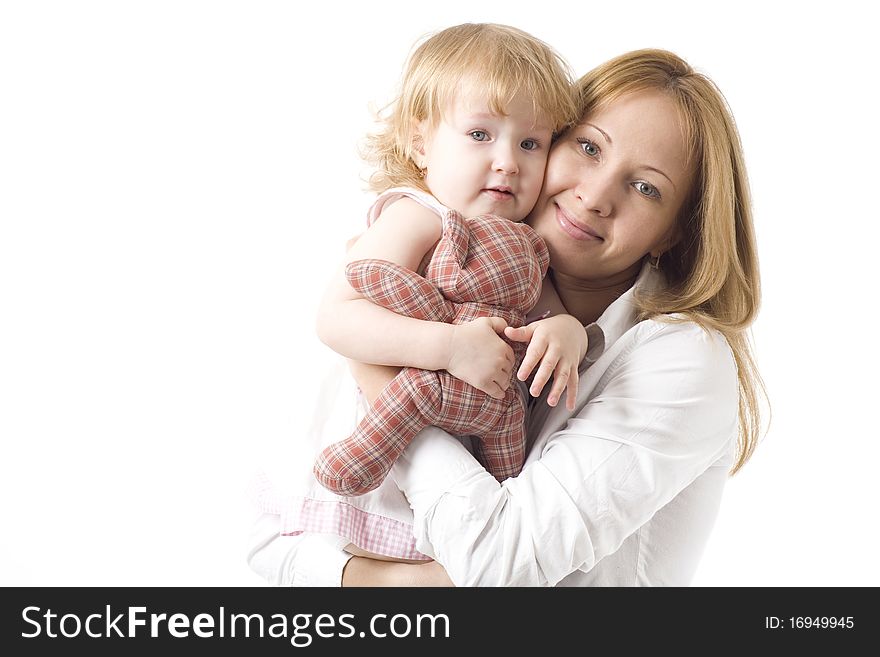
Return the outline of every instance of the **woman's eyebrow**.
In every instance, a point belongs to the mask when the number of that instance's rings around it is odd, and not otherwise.
[[[613,142],[609,135],[603,130],[594,124],[587,122],[584,124],[593,128],[602,134],[606,140],[609,144],[613,144]]]
[[[642,168],[647,170],[656,172],[666,178],[670,183],[676,192],[677,188],[675,184],[669,176],[661,170],[655,167],[647,165],[642,165]],[[600,132],[609,144],[613,144],[613,140],[611,138],[606,132],[596,125],[588,122],[583,123],[589,126]]]
[[[656,172],[666,178],[670,183],[675,191],[677,191],[677,187],[670,177],[661,170],[651,166],[643,165],[643,168],[647,170]]]

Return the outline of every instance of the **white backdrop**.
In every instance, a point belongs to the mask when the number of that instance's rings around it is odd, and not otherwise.
[[[315,382],[331,356],[312,334],[316,302],[347,237],[361,230],[367,202],[355,147],[370,123],[369,104],[387,101],[412,43],[424,33],[465,21],[505,22],[527,30],[555,46],[578,74],[625,50],[650,46],[672,49],[715,79],[728,98],[741,130],[753,189],[764,280],[764,308],[753,334],[774,409],[772,426],[751,463],[729,486],[695,585],[880,585],[877,557],[878,455],[874,261],[878,236],[878,103],[868,92],[877,78],[876,21],[856,2],[727,3],[675,2],[584,3],[558,0],[478,5],[471,0],[419,5],[410,2],[332,3],[155,0],[148,2],[10,2],[0,5],[0,503],[0,585],[261,585],[244,563],[249,511],[243,498],[249,475],[262,463],[289,460],[311,416]]]

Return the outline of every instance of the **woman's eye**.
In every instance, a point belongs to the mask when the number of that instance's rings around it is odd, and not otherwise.
[[[538,142],[532,139],[528,139],[521,142],[521,148],[527,151],[531,151],[535,150],[539,148]]]
[[[660,198],[660,194],[656,187],[644,181],[638,181],[633,183],[633,185],[638,192],[644,196],[651,198]]]
[[[577,140],[585,154],[586,154],[592,157],[596,157],[600,151],[598,146],[592,140],[584,138],[578,138]]]
[[[485,132],[480,130],[470,131],[469,135],[476,141],[482,142],[488,140],[488,134]]]

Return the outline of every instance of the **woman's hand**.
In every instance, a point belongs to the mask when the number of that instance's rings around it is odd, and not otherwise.
[[[525,381],[540,362],[530,388],[530,394],[535,397],[539,396],[552,374],[553,384],[548,397],[548,404],[553,407],[557,404],[563,392],[566,391],[566,409],[574,410],[577,396],[578,378],[578,368],[587,351],[587,334],[582,324],[571,315],[561,314],[533,322],[523,327],[505,329],[505,335],[511,340],[529,343],[525,356],[517,373],[518,380]]]
[[[450,374],[497,399],[503,399],[510,384],[512,370],[515,362],[514,351],[500,336],[507,326],[506,321],[498,317],[483,317],[465,323],[453,326],[449,343],[447,364],[445,368]]]
[[[348,561],[343,572],[342,581],[342,587],[450,587],[454,585],[441,565],[434,561],[429,561],[423,564],[412,564],[384,561],[355,556]]]

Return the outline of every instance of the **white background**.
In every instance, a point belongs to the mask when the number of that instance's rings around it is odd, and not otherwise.
[[[370,125],[369,105],[388,101],[409,48],[422,34],[461,22],[500,21],[528,30],[556,47],[578,74],[616,54],[639,47],[668,47],[711,76],[724,91],[740,126],[752,183],[764,284],[764,307],[753,334],[775,412],[769,432],[747,469],[730,481],[718,521],[695,581],[695,585],[878,585],[878,486],[876,260],[878,236],[878,118],[876,22],[860,2],[821,3],[585,2],[443,3],[153,2],[8,2],[0,5],[0,253],[0,585],[261,585],[244,563],[249,516],[244,494],[250,474],[262,463],[283,464],[310,420],[317,381],[330,356],[312,335],[316,301],[349,236],[361,231],[366,206],[356,145]]]

